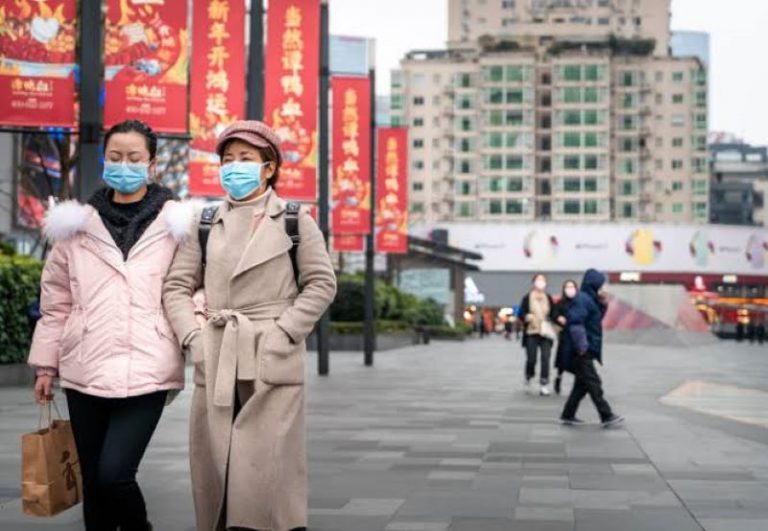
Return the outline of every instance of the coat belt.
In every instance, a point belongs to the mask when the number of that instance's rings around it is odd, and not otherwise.
[[[214,327],[224,328],[218,359],[218,365],[214,387],[214,405],[221,407],[233,406],[236,381],[250,381],[257,382],[256,341],[257,328],[254,322],[279,318],[283,311],[292,305],[293,299],[285,299],[237,309],[221,309],[217,310],[209,309],[209,321]]]

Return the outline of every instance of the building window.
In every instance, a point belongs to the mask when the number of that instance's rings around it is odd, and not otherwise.
[[[393,110],[396,109],[401,109],[402,107],[402,95],[397,94],[393,94],[391,97],[391,107]]]
[[[518,193],[524,190],[523,182],[523,178],[515,178],[511,177],[507,179],[507,192]]]
[[[682,148],[684,144],[684,139],[680,137],[676,137],[672,139],[672,146],[676,148]]]
[[[502,7],[505,8],[510,9],[514,9],[515,7],[515,0],[503,0],[502,3]]]
[[[472,87],[472,78],[471,74],[467,73],[462,73],[458,75],[459,86],[463,88],[468,88]]]
[[[707,172],[708,163],[707,165],[707,159],[703,158],[694,158],[693,161],[694,172],[699,173],[703,173]]]
[[[468,181],[461,181],[459,187],[459,191],[460,195],[465,196],[467,196],[472,195],[473,191],[472,182]]]
[[[472,97],[469,95],[461,95],[458,99],[458,107],[461,109],[468,110],[466,109],[471,109],[473,105]]]
[[[425,101],[425,98],[422,96],[417,96],[413,98],[413,105],[417,106],[421,106],[424,105]]]
[[[500,177],[493,177],[488,180],[489,191],[496,193],[503,192],[503,183],[502,185],[503,179]]]
[[[571,148],[577,148],[581,146],[581,137],[579,133],[564,133],[563,138],[563,146]]]
[[[411,205],[411,212],[414,213],[419,214],[424,213],[424,204],[420,202],[412,202]]]
[[[487,169],[492,170],[499,170],[503,169],[503,157],[500,155],[492,155],[486,158],[486,165]]]
[[[506,67],[506,80],[512,82],[521,82],[525,80],[525,73],[526,69],[522,66],[510,66],[512,65]]]
[[[707,93],[705,92],[697,92],[696,95],[696,106],[702,107],[706,107],[707,105]]]
[[[681,127],[685,126],[685,116],[683,115],[673,115],[671,119],[671,125],[674,127]]]
[[[504,111],[495,110],[488,113],[488,121],[489,125],[498,127],[504,125]]]
[[[563,191],[572,193],[581,191],[581,178],[565,178],[563,181]]]
[[[598,137],[597,133],[584,133],[584,147],[598,147],[599,143],[598,141]]]
[[[634,191],[634,189],[632,181],[622,181],[620,185],[620,195],[625,196],[629,196],[633,195]]]
[[[563,74],[565,81],[581,81],[581,69],[579,65],[566,65],[563,70]]]
[[[472,170],[470,161],[461,161],[460,166],[460,173],[465,174],[471,174]]]
[[[684,166],[684,164],[683,160],[675,159],[676,160],[672,160],[672,169],[675,170],[682,170]]]
[[[493,148],[503,148],[503,143],[504,135],[501,133],[489,133],[486,137],[486,146]]]
[[[415,160],[413,163],[413,168],[416,170],[423,170],[425,165],[424,166],[424,162],[421,160]]]
[[[584,191],[587,192],[597,192],[598,190],[598,184],[597,179],[593,178],[585,178],[584,181]]]
[[[601,17],[599,18],[598,19],[598,24],[601,25],[605,26],[609,25],[610,21],[610,19],[606,17]]]
[[[632,87],[634,84],[634,80],[635,76],[634,76],[633,72],[622,72],[621,75],[621,85],[625,87]]]
[[[423,191],[424,187],[424,183],[419,181],[415,181],[412,185],[412,190],[415,192],[419,192]]]
[[[497,215],[502,214],[502,201],[498,199],[491,199],[489,202],[489,213],[492,215]]]
[[[401,126],[403,122],[403,118],[401,116],[393,115],[390,121],[392,126],[395,127],[399,127]]]
[[[457,203],[456,207],[458,216],[465,218],[474,216],[474,203],[466,202]]]
[[[707,115],[705,114],[696,114],[695,118],[696,122],[695,123],[695,127],[698,129],[706,129],[707,127]]]
[[[684,72],[680,71],[677,71],[672,73],[672,81],[676,83],[680,83],[684,81]]]
[[[621,164],[622,173],[629,175],[634,174],[635,172],[635,167],[634,160],[630,159],[624,159]]]
[[[672,208],[672,213],[677,214],[682,214],[684,210],[684,205],[681,203],[673,203]]]
[[[565,111],[564,116],[564,123],[567,125],[581,125],[581,115],[580,111]]]
[[[472,122],[471,118],[466,118],[466,117],[461,119],[461,129],[466,132],[468,131],[472,131]]]
[[[508,104],[519,104],[523,103],[524,99],[524,94],[523,90],[516,89],[506,91],[506,99]]]
[[[563,213],[571,215],[577,215],[581,213],[581,205],[580,201],[576,200],[565,200],[563,206]]]
[[[594,215],[598,214],[598,205],[596,200],[584,200],[584,213],[587,215]]]
[[[621,216],[624,218],[630,218],[634,217],[634,211],[633,204],[629,203],[623,203],[621,209]]]
[[[563,90],[563,101],[566,103],[581,103],[581,89],[574,87],[569,87],[564,89]]]
[[[506,111],[506,125],[523,125],[524,121],[524,113],[521,111]]]
[[[504,68],[501,66],[492,66],[485,69],[486,76],[486,80],[492,82],[499,82],[503,81],[504,72]]]
[[[440,140],[439,138],[436,138],[432,139],[432,147],[436,149],[438,149],[440,146]]]
[[[473,151],[472,150],[472,143],[470,139],[462,139],[460,143],[460,151],[465,153]]]
[[[597,110],[585,110],[583,118],[585,125],[596,125],[599,123],[598,114]]]
[[[422,127],[424,124],[424,119],[422,118],[414,118],[413,122],[413,126],[416,127]]]
[[[490,89],[486,91],[486,101],[491,104],[504,104],[504,93],[502,89]]]
[[[576,155],[569,155],[564,157],[563,162],[563,168],[567,170],[576,170],[580,169],[580,156]]]
[[[684,183],[680,181],[674,181],[672,184],[672,190],[675,191],[682,191],[684,186]]]
[[[511,215],[518,215],[523,214],[523,202],[520,200],[510,199],[506,201],[506,214]]]
[[[424,147],[424,143],[423,139],[414,139],[413,142],[413,148],[418,149],[420,149]]]
[[[684,95],[682,94],[674,94],[672,100],[674,104],[682,104],[684,101]]]
[[[705,218],[707,215],[707,203],[705,202],[697,202],[695,203],[694,204],[695,212],[695,216],[698,218]]]
[[[694,180],[694,195],[706,195],[708,192],[708,182],[705,180]]]
[[[584,81],[598,81],[602,79],[602,75],[603,69],[600,65],[585,65],[584,68]]]
[[[598,169],[599,165],[599,158],[595,155],[585,155],[584,158],[584,170],[594,170]]]
[[[522,156],[508,156],[506,160],[506,170],[520,170],[524,168],[524,160]]]

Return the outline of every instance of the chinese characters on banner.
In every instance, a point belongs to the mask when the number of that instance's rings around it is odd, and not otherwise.
[[[363,252],[364,248],[364,236],[360,235],[335,235],[333,237],[333,250],[339,252]]]
[[[52,127],[73,127],[75,120],[75,90],[76,4],[75,0],[54,0],[47,2],[32,2],[28,1],[0,1],[0,106],[0,124],[9,126]]]
[[[107,0],[107,14],[105,28],[105,76],[106,98],[104,110],[104,126],[108,128],[124,119],[131,118],[143,120],[158,132],[187,133],[189,42],[187,24],[187,0]]]
[[[370,160],[371,141],[370,134],[370,82],[369,78],[351,77],[332,77],[333,103],[333,144],[332,226],[334,235],[367,234],[370,230],[370,201],[371,197]]]
[[[265,76],[265,120],[276,132],[282,141],[281,148],[285,159],[281,171],[278,190],[283,197],[304,201],[315,201],[317,197],[317,145],[318,139],[317,120],[319,64],[319,22],[320,5],[319,0],[270,0],[268,13]]]
[[[230,123],[244,117],[245,92],[245,0],[193,0],[193,54],[191,64],[193,82],[191,88],[190,131],[192,136],[189,167],[189,195],[204,196],[220,196],[224,194],[219,181],[219,160],[215,152],[216,140],[220,132]]]
[[[377,190],[376,197],[377,206],[376,217],[376,248],[378,252],[398,254],[408,253],[408,208],[407,185],[407,128],[379,128],[378,133],[378,146]]]

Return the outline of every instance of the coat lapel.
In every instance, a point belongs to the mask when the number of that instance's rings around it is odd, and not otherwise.
[[[276,195],[273,190],[266,208],[266,215],[250,239],[241,260],[235,270],[232,279],[245,272],[289,251],[292,246],[292,243],[286,232],[281,215],[285,210],[285,202]]]
[[[124,268],[124,262],[120,251],[106,227],[98,214],[94,211],[89,220],[85,230],[87,237],[80,240],[80,245],[87,249],[106,263],[118,271],[122,273]]]

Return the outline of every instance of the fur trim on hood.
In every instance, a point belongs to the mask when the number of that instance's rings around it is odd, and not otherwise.
[[[68,200],[49,208],[45,216],[43,227],[43,233],[46,238],[55,241],[63,241],[86,229],[89,220],[94,211],[91,207],[81,204],[74,200]]]

